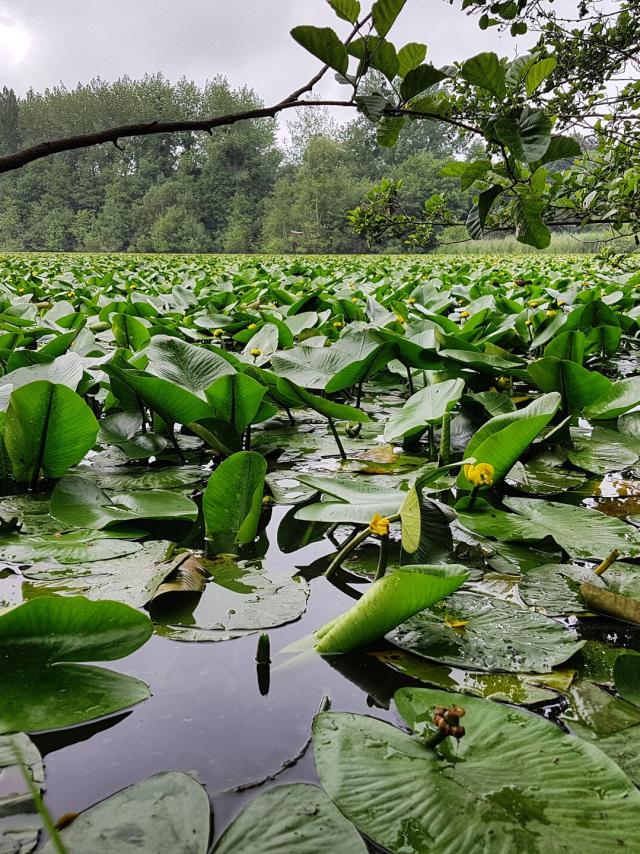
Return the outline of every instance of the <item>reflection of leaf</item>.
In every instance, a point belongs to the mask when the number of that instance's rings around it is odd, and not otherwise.
[[[586,477],[579,473],[556,466],[550,465],[547,461],[535,462],[527,463],[516,462],[506,476],[507,483],[522,492],[535,495],[550,495],[563,493],[584,483]]]
[[[288,851],[297,854],[318,854],[325,851],[335,851],[341,854],[366,854],[367,848],[364,842],[351,823],[347,821],[323,791],[318,787],[304,783],[298,783],[293,785],[279,786],[252,800],[240,813],[224,833],[214,848],[214,854],[283,854]]]
[[[453,592],[469,577],[466,569],[459,565],[445,566],[415,566],[399,568],[381,579],[372,583],[365,593],[352,608],[323,627],[316,632],[316,650],[322,654],[336,654],[350,652],[383,637],[390,630],[415,614]]]
[[[616,689],[623,698],[633,703],[637,706],[640,706],[640,656],[636,653],[623,653],[616,659],[613,672]]]
[[[69,852],[89,851],[93,854],[133,854],[137,852],[174,851],[183,854],[206,854],[210,831],[210,805],[205,789],[190,776],[181,772],[172,771],[161,773],[128,787],[84,811],[60,832],[61,842]],[[50,841],[43,849],[43,854],[54,854],[54,847]]]
[[[438,607],[426,610],[401,625],[387,637],[391,642],[408,651],[440,662],[472,669],[492,671],[544,673],[567,660],[583,645],[574,631],[549,618],[530,610],[517,607],[506,602],[487,598],[473,593],[456,593]],[[447,616],[466,621],[462,630],[453,629],[444,621]]]
[[[380,720],[348,713],[324,713],[317,716],[312,730],[316,765],[322,785],[344,815],[378,845],[392,851],[401,851],[405,840],[411,840],[407,850],[425,852],[525,851],[537,854],[548,851],[577,851],[598,854],[609,846],[611,839],[635,839],[640,829],[640,794],[622,771],[596,748],[568,735],[551,722],[518,709],[482,699],[433,690],[403,688],[394,695],[396,707],[409,726],[420,735],[429,728],[435,705],[460,705],[467,711],[464,720],[466,734],[457,747],[457,761],[452,761],[445,748],[439,751],[426,748],[421,741]],[[597,787],[585,787],[585,780],[597,780]]]

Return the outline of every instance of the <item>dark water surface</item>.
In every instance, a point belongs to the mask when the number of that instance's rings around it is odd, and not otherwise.
[[[317,782],[311,746],[300,760],[260,788],[254,787],[235,793],[233,788],[264,779],[301,750],[309,738],[312,718],[326,696],[333,708],[393,719],[387,707],[395,689],[410,681],[365,654],[324,659],[311,650],[311,632],[352,605],[353,601],[321,577],[312,580],[307,612],[299,621],[268,631],[271,641],[271,677],[268,695],[260,695],[255,659],[258,634],[218,643],[182,643],[155,636],[133,655],[111,664],[112,669],[140,678],[150,686],[153,696],[130,711],[90,724],[33,738],[44,755],[46,778],[45,801],[54,820],[67,812],[78,812],[122,788],[169,768],[190,772],[206,786],[214,805],[215,836],[220,834],[242,804],[270,785],[300,781]],[[329,541],[317,542],[286,556],[275,547],[273,537],[263,565],[269,573],[291,574],[335,550]],[[275,508],[269,527],[274,531],[288,507]],[[303,638],[303,652],[283,650]]]

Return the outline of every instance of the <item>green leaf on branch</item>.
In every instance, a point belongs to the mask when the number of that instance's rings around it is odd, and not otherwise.
[[[552,56],[544,59],[536,63],[530,67],[526,75],[525,82],[526,92],[529,97],[534,93],[545,79],[547,79],[556,67],[557,62],[556,57]]]
[[[400,93],[403,99],[407,101],[423,92],[423,91],[447,78],[447,75],[430,64],[423,64],[407,72],[400,87]]]
[[[352,24],[356,23],[361,10],[361,5],[359,0],[327,0],[327,1],[338,17]]]
[[[515,232],[517,240],[522,243],[541,249],[548,247],[551,240],[551,232],[542,219],[542,212],[545,207],[544,201],[535,197],[522,194],[516,201],[514,207]]]
[[[461,76],[470,83],[491,93],[501,100],[506,95],[505,70],[496,53],[492,52],[484,52],[473,57],[464,62],[461,68]]]
[[[419,43],[409,43],[403,47],[397,53],[399,64],[398,74],[404,78],[408,72],[416,68],[423,63],[427,53],[427,49],[426,45]]]
[[[550,118],[541,110],[531,110],[525,107],[517,119],[503,118],[498,119],[494,125],[494,130],[500,141],[507,146],[515,158],[523,162],[530,163],[537,161],[543,158],[550,144],[552,124]]]
[[[291,34],[294,40],[328,66],[344,76],[348,70],[348,56],[346,48],[335,32],[330,28],[323,28],[312,26],[298,26],[291,30]]]
[[[383,116],[377,127],[376,137],[378,144],[384,147],[393,147],[397,142],[400,132],[404,126],[406,121],[404,117],[393,117]]]
[[[406,0],[376,0],[372,8],[372,17],[374,26],[379,36],[384,38],[392,27],[405,4]]]
[[[359,73],[369,68],[373,68],[382,72],[391,83],[398,74],[399,62],[394,46],[380,37],[368,36],[352,41],[348,47],[348,52],[359,59],[361,63]]]

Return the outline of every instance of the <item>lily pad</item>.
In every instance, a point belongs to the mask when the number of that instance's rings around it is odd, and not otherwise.
[[[39,536],[25,536],[13,534],[0,538],[0,546],[4,560],[18,563],[31,564],[42,562],[49,564],[74,564],[113,559],[136,553],[141,549],[141,544],[120,538],[113,532],[101,532],[83,529],[67,533]],[[131,531],[126,534],[131,537]]]
[[[534,611],[472,593],[456,593],[437,607],[427,609],[401,625],[387,636],[392,643],[410,652],[442,663],[470,669],[501,672],[525,672],[544,673],[567,660],[582,647],[583,643],[572,629],[566,628],[556,621]]]
[[[567,689],[571,683],[574,671],[554,671],[548,674],[490,674],[450,667],[421,658],[399,650],[367,653],[373,657],[403,674],[438,689],[453,691],[503,702],[524,705],[549,702],[557,699],[558,691]]]
[[[322,713],[315,718],[313,734],[316,765],[323,787],[348,819],[377,844],[391,851],[438,852],[516,851],[539,852],[574,850],[598,854],[617,839],[621,846],[640,832],[640,795],[626,775],[596,747],[568,735],[552,723],[521,710],[477,698],[426,689],[400,689],[394,697],[399,713],[419,736],[429,727],[435,706],[456,704],[464,707],[466,735],[460,742],[455,756],[445,749],[431,750],[418,739],[380,720],[348,713]],[[585,780],[598,780],[597,789],[585,786]]]
[[[207,854],[211,821],[209,800],[203,787],[189,775],[175,770],[158,774],[120,791],[78,815],[71,824],[60,831],[60,839],[68,852],[90,851],[94,854],[124,854],[145,851],[174,851],[183,854]],[[56,854],[56,849],[50,841],[43,849],[43,854]]]
[[[4,687],[0,701],[0,732],[24,731],[34,732],[67,727],[127,708],[150,696],[149,688],[139,680],[96,667],[81,666],[77,662],[119,659],[130,654],[146,642],[152,631],[151,623],[145,615],[125,605],[114,602],[92,602],[82,597],[64,598],[42,597],[24,603],[0,614],[0,673]]]
[[[522,492],[534,495],[551,495],[564,493],[568,490],[579,486],[585,482],[586,477],[579,473],[556,466],[551,466],[542,462],[521,463],[517,462],[506,476],[506,482],[511,486]]]
[[[305,610],[309,591],[306,582],[298,576],[292,578],[286,575],[268,576],[258,568],[228,560],[203,562],[212,577],[195,606],[173,609],[164,615],[161,623],[158,615],[154,614],[157,633],[175,640],[194,641],[225,641],[298,620]]]
[[[520,594],[525,603],[549,615],[561,615],[581,613],[589,610],[579,591],[580,585],[587,581],[604,588],[606,584],[590,569],[568,564],[547,564],[526,572],[518,584]]]
[[[145,520],[175,520],[194,521],[198,513],[196,504],[181,493],[162,490],[153,490],[108,494],[91,481],[78,475],[68,475],[57,484],[51,496],[50,511],[53,516],[69,526],[101,529],[122,523]]]
[[[244,808],[215,845],[213,854],[282,854],[289,851],[299,854],[323,854],[328,851],[335,851],[341,854],[366,854],[368,849],[359,833],[319,787],[303,783],[279,786],[254,799]]]

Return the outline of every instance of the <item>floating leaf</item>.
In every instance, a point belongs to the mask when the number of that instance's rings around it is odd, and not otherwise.
[[[534,611],[512,605],[503,601],[488,598],[472,593],[457,593],[438,607],[425,610],[397,628],[387,636],[390,641],[405,650],[446,664],[472,669],[491,671],[544,673],[567,660],[583,646],[575,631],[566,628],[559,623]],[[460,631],[450,626],[451,620],[464,622]]]
[[[328,850],[338,851],[342,854],[366,854],[367,848],[363,840],[350,822],[344,817],[325,793],[318,787],[303,783],[275,787],[247,804],[228,828],[214,847],[213,854],[279,854],[290,850],[300,854],[319,854]]]
[[[178,771],[162,772],[126,788],[82,812],[67,826],[60,831],[61,842],[69,852],[90,851],[94,854],[126,854],[143,851],[160,851],[168,848],[182,854],[206,854],[208,848],[211,822],[209,800],[203,787],[189,775]],[[50,841],[42,850],[44,854],[56,854],[57,850]]]
[[[465,854],[481,850],[543,852],[551,850],[578,850],[598,854],[610,844],[610,839],[633,839],[640,830],[640,795],[624,773],[598,749],[563,732],[557,725],[521,710],[477,698],[426,689],[402,689],[395,694],[396,705],[406,722],[420,735],[429,727],[435,706],[461,705],[465,710],[465,737],[460,741],[456,754],[429,749],[419,740],[378,719],[347,713],[324,713],[317,716],[312,730],[316,765],[322,785],[344,815],[379,846],[398,852],[409,838],[411,851],[454,851]],[[584,780],[598,780],[597,790],[585,786]],[[608,809],[601,809],[604,797]]]

